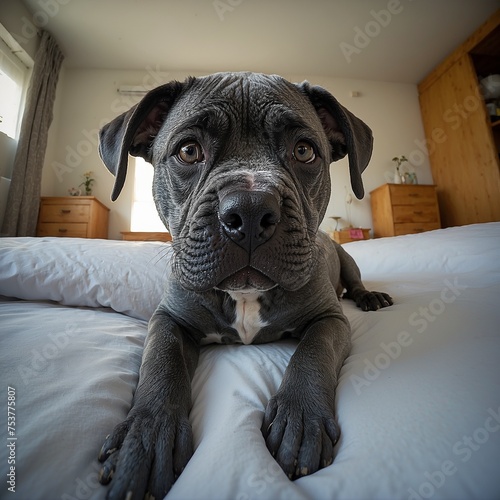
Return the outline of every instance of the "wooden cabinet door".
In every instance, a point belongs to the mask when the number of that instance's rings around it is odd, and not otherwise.
[[[482,97],[479,91],[477,77],[470,56],[465,54],[420,94],[420,101],[424,126],[434,182],[438,186],[441,216],[444,227],[500,220],[500,178],[498,154],[495,147],[491,127]]]

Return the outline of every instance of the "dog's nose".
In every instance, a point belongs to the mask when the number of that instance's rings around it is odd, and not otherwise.
[[[226,194],[219,202],[219,219],[227,235],[236,243],[250,253],[271,238],[280,219],[280,208],[278,200],[270,193],[259,191],[238,191]]]

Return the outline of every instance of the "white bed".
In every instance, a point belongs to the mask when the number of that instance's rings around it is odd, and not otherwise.
[[[268,345],[204,346],[193,384],[193,408],[191,414],[196,450],[191,460],[169,494],[167,499],[413,499],[428,498],[467,499],[500,499],[500,222],[447,229],[416,235],[356,242],[343,246],[358,261],[367,287],[391,293],[396,305],[377,312],[360,312],[349,300],[342,303],[352,326],[353,349],[342,370],[337,396],[337,413],[342,432],[333,466],[291,483],[270,457],[259,429],[266,401],[276,390],[296,343],[290,340]],[[24,499],[102,499],[108,490],[97,482],[97,455],[105,437],[128,413],[136,383],[148,318],[161,298],[168,244],[53,238],[2,238],[0,244],[0,340],[3,419],[0,497]],[[15,400],[15,428],[15,442],[7,435],[7,404]],[[15,495],[8,496],[9,459],[15,461]]]

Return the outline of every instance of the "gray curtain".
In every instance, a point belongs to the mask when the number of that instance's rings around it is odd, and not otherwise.
[[[25,109],[22,121],[19,140],[13,168],[12,176],[2,231],[2,236],[35,236],[40,200],[41,180],[49,128],[53,117],[53,107],[57,83],[62,62],[64,58],[56,42],[47,31],[42,31],[40,45],[36,53],[30,85],[28,90]]]

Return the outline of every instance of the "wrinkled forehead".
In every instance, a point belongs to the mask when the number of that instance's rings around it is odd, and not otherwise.
[[[221,73],[193,80],[192,84],[181,97],[173,110],[177,120],[188,120],[202,124],[204,120],[214,119],[218,115],[230,121],[233,126],[237,123],[251,127],[263,128],[271,124],[274,130],[283,127],[294,126],[321,129],[321,125],[317,115],[309,99],[302,94],[296,86],[278,76],[249,73]]]

